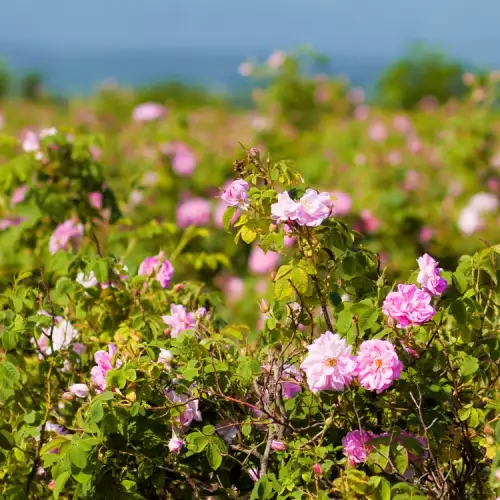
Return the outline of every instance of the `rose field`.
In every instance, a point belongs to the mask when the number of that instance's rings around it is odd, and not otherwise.
[[[411,102],[398,97],[397,88],[386,83],[386,100],[368,99],[362,90],[337,79],[302,72],[298,57],[277,52],[263,65],[242,64],[240,72],[256,76],[251,106],[238,106],[224,97],[172,86],[132,90],[106,84],[90,98],[58,99],[9,97],[0,102],[0,499],[258,499],[493,500],[500,495],[500,153],[499,74],[460,74],[460,92],[437,95],[430,90]]]

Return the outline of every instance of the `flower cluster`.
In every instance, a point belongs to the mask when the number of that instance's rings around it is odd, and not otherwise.
[[[307,189],[304,195],[297,202],[292,199],[287,191],[283,193],[278,194],[278,202],[271,205],[271,215],[272,219],[278,222],[286,223],[290,225],[294,223],[301,226],[316,227],[320,225],[324,220],[332,215],[334,207],[334,203],[329,193],[325,192],[319,193],[312,189]]]
[[[168,288],[171,282],[174,273],[174,269],[170,261],[166,259],[163,252],[161,252],[156,256],[146,257],[141,263],[139,267],[138,274],[141,276],[147,276],[153,278],[160,283],[162,288]]]
[[[376,339],[363,342],[360,347],[358,355],[354,357],[351,352],[352,346],[347,345],[347,341],[336,334],[327,331],[308,346],[309,354],[300,366],[307,373],[307,380],[310,390],[314,392],[325,390],[342,391],[349,385],[356,375],[361,386],[368,390],[375,391],[379,393],[388,388],[394,380],[399,379],[403,368],[402,362],[398,359],[394,346],[390,342]]]
[[[430,320],[435,315],[435,310],[431,303],[432,297],[441,295],[446,289],[448,284],[446,280],[440,276],[442,269],[438,268],[438,262],[434,260],[431,256],[425,254],[417,260],[420,269],[417,280],[422,287],[422,290],[411,284],[399,284],[397,291],[390,292],[385,299],[382,309],[383,313],[389,318],[389,323],[393,324],[395,321],[398,328],[406,328],[413,325],[420,325]]]

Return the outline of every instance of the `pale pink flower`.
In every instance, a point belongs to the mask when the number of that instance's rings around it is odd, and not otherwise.
[[[195,326],[196,320],[195,316],[192,312],[187,312],[184,306],[179,304],[171,304],[170,309],[171,314],[162,316],[162,320],[166,325],[170,326],[170,336],[173,338],[177,337],[181,332],[191,329]]]
[[[413,127],[411,122],[407,116],[403,115],[395,115],[392,120],[392,124],[396,131],[402,134],[406,134],[412,131]]]
[[[248,194],[249,186],[247,182],[241,179],[238,179],[231,182],[229,186],[225,188],[221,195],[221,199],[229,206],[236,206],[243,210],[247,210],[248,206]]]
[[[383,122],[379,121],[374,121],[376,122],[371,123],[368,129],[368,135],[371,140],[375,142],[381,142],[386,140],[388,135],[387,128]]]
[[[418,189],[420,182],[420,176],[418,172],[414,170],[411,169],[407,171],[405,180],[403,186],[406,191],[414,191]]]
[[[361,345],[356,360],[357,365],[356,372],[360,385],[366,389],[379,393],[386,389],[391,385],[393,381],[399,379],[403,368],[403,365],[399,359],[393,345],[387,341],[374,339],[365,341]]]
[[[89,393],[89,389],[87,385],[85,384],[73,384],[68,388],[69,392],[70,392],[79,398],[85,398],[87,397]]]
[[[175,404],[184,404],[184,409],[179,417],[179,422],[182,427],[187,427],[191,424],[193,420],[198,421],[203,421],[201,413],[199,409],[199,400],[192,398],[191,394],[178,394],[173,390],[171,391],[166,391],[165,394],[169,401]]]
[[[103,193],[96,191],[97,192],[93,192],[89,193],[89,202],[91,206],[97,210],[101,210],[103,205]]]
[[[369,115],[369,110],[370,110],[369,106],[368,106],[364,104],[357,104],[354,110],[354,118],[359,121],[363,121],[367,119]]]
[[[409,151],[415,154],[419,153],[422,149],[422,145],[423,146],[421,141],[417,136],[413,135],[409,137],[408,138],[406,142]]]
[[[55,254],[57,251],[62,250],[67,251],[76,249],[83,235],[84,229],[83,224],[73,219],[69,219],[58,226],[53,233],[49,241],[49,249],[50,253]]]
[[[371,211],[367,209],[363,209],[360,213],[361,224],[362,226],[362,230],[368,233],[372,233],[376,231],[380,226],[381,222]]]
[[[275,451],[285,451],[286,449],[286,444],[281,441],[276,440],[272,440],[271,445],[271,449]]]
[[[147,122],[157,120],[163,117],[166,111],[165,107],[157,103],[149,102],[136,106],[133,111],[132,117],[134,121],[139,122]]]
[[[26,192],[30,189],[27,185],[22,185],[13,191],[11,198],[11,206],[13,207],[24,200]]]
[[[38,340],[38,346],[41,351],[47,355],[53,354],[55,352],[68,347],[78,334],[77,330],[72,325],[69,321],[59,317],[54,317],[54,324],[48,327],[42,329],[43,334],[41,336]]]
[[[242,76],[243,76],[247,77],[251,75],[254,70],[254,66],[252,63],[248,62],[242,62],[238,67],[238,73]]]
[[[171,156],[172,162],[172,168],[174,172],[181,176],[188,176],[192,175],[197,165],[197,158],[193,150],[185,143],[179,141],[175,141],[170,143],[165,144],[160,148],[163,154]]]
[[[487,182],[487,186],[490,191],[497,194],[497,195],[500,194],[500,183],[498,179],[496,178],[489,178]]]
[[[468,206],[474,210],[481,214],[496,211],[499,205],[498,197],[493,194],[489,193],[477,193],[470,198]]]
[[[390,292],[385,299],[382,309],[383,313],[389,318],[389,323],[396,322],[397,327],[402,328],[406,328],[412,325],[420,325],[430,320],[435,315],[435,310],[431,304],[432,295],[423,290],[419,289],[414,285],[400,284],[397,291]]]
[[[442,269],[438,267],[438,263],[427,253],[417,259],[417,261],[420,270],[418,275],[417,280],[428,293],[434,296],[442,294],[446,289],[448,284],[446,280],[440,276]]]
[[[296,224],[312,227],[319,226],[326,218],[330,217],[334,208],[334,203],[329,193],[325,192],[319,193],[312,189],[307,189],[305,193],[299,200],[296,215]]]
[[[317,339],[308,348],[309,354],[299,367],[307,373],[307,380],[310,390],[314,392],[325,390],[341,391],[350,384],[355,374],[356,364],[355,358],[351,354],[352,347],[347,344],[346,340],[340,337],[340,335],[327,331]]]
[[[160,349],[159,357],[158,358],[157,362],[164,365],[166,369],[171,369],[171,364],[174,358],[173,354],[168,350],[164,349]]]
[[[174,436],[169,440],[168,447],[170,452],[175,453],[179,453],[184,445],[184,441]]]
[[[278,50],[274,52],[268,57],[267,63],[270,68],[274,69],[278,69],[282,66],[286,59],[286,53],[280,50]]]
[[[484,222],[480,215],[478,211],[471,207],[467,206],[462,210],[460,214],[457,222],[458,226],[463,234],[470,235],[484,228]]]
[[[389,164],[393,166],[395,166],[400,165],[402,160],[402,156],[400,152],[396,150],[395,150],[388,152],[387,159]]]
[[[432,228],[425,226],[420,230],[419,237],[419,239],[420,243],[424,244],[429,242],[433,236],[433,232]]]
[[[97,387],[96,392],[101,393],[106,389],[107,385],[106,377],[108,372],[113,368],[113,358],[116,353],[116,348],[115,344],[108,344],[108,352],[100,350],[95,353],[94,357],[96,364],[91,370],[91,376],[92,380]],[[123,363],[121,360],[117,359],[115,365],[118,369]]]
[[[170,261],[164,257],[164,253],[160,252],[157,256],[147,257],[140,264],[138,271],[138,275],[143,276],[147,276],[156,280],[159,282],[162,288],[168,288],[171,282],[174,273],[174,269]]]
[[[290,399],[303,390],[298,382],[302,381],[302,376],[299,370],[292,365],[284,366],[282,377],[288,379],[293,379],[297,380],[297,383],[289,380],[282,382],[281,384],[283,395],[286,399]]]
[[[271,251],[265,252],[258,246],[254,246],[250,254],[248,263],[248,267],[251,272],[257,274],[266,274],[272,271],[278,267],[280,258],[280,254]]]
[[[373,447],[368,445],[368,442],[377,436],[373,433],[362,430],[355,430],[346,434],[342,440],[343,454],[348,457],[348,462],[353,465],[365,462]]]
[[[80,343],[74,343],[72,347],[74,352],[80,356],[82,356],[86,351],[86,347],[84,344]]]
[[[349,101],[353,104],[360,104],[365,101],[366,96],[365,92],[362,88],[358,87],[353,87],[349,89],[348,94],[347,96]]]
[[[28,153],[37,152],[40,150],[40,143],[38,135],[34,132],[30,130],[25,130],[21,137],[21,145],[24,151]]]
[[[240,277],[231,275],[218,275],[215,280],[215,284],[222,290],[226,297],[226,300],[230,303],[237,302],[243,298],[245,289],[243,280]]]
[[[177,224],[180,228],[185,228],[192,225],[195,226],[205,226],[210,223],[211,211],[210,203],[206,200],[200,197],[192,197],[180,202],[177,208],[176,218]]]
[[[278,202],[271,205],[271,215],[272,219],[278,222],[288,222],[296,220],[297,204],[295,201],[291,199],[287,191],[283,193],[279,193],[277,196]]]
[[[346,215],[350,213],[352,208],[352,200],[350,196],[346,193],[341,191],[335,191],[331,193],[334,200],[334,209],[333,211],[336,216],[342,216]]]
[[[321,476],[322,474],[322,468],[320,464],[316,463],[312,466],[313,473],[314,472],[316,475]]]
[[[87,277],[83,272],[78,273],[78,274],[76,278],[76,282],[83,286],[85,288],[91,288],[99,285],[99,283],[95,276],[95,273],[91,270]]]
[[[261,474],[258,468],[252,468],[248,470],[248,473],[253,482],[257,482],[260,478]]]
[[[20,224],[28,218],[25,217],[7,217],[9,218],[0,219],[0,230],[4,230],[10,228],[10,227],[14,227]]]

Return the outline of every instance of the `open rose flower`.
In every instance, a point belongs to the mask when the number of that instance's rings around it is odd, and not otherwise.
[[[236,206],[245,211],[248,207],[248,194],[249,186],[247,182],[241,179],[236,179],[222,192],[221,196],[222,200],[230,206]]]
[[[443,294],[447,287],[447,281],[440,276],[442,269],[438,267],[438,262],[433,259],[430,255],[426,254],[417,259],[420,270],[417,280],[428,293],[434,296]]]
[[[397,291],[390,292],[385,299],[382,309],[383,313],[388,317],[391,324],[395,321],[398,328],[406,328],[412,325],[419,325],[427,322],[434,316],[435,310],[431,304],[432,296],[424,290],[419,289],[414,285],[400,284]]]
[[[113,358],[116,353],[116,348],[115,344],[108,344],[108,351],[97,351],[94,356],[96,364],[91,370],[92,380],[97,387],[96,392],[101,393],[107,388],[107,383],[106,378],[107,374],[113,367]],[[123,363],[120,359],[117,359],[115,365],[118,369]]]
[[[146,122],[158,120],[164,116],[166,111],[165,107],[158,103],[148,102],[149,103],[144,103],[134,108],[132,116],[134,121],[139,122]]]
[[[348,457],[348,462],[352,465],[354,465],[365,462],[373,447],[368,445],[368,442],[377,436],[373,433],[362,430],[357,430],[349,432],[342,440],[343,454]]]
[[[173,338],[177,337],[183,331],[191,329],[195,326],[196,320],[195,313],[187,312],[185,307],[183,305],[175,304],[171,304],[170,311],[170,315],[166,315],[162,316],[162,321],[170,327],[170,336]]]
[[[373,339],[362,342],[356,360],[357,365],[356,370],[357,375],[360,385],[366,389],[379,393],[386,389],[391,385],[393,381],[399,379],[403,368],[402,364],[398,357],[394,347],[389,341]]]
[[[341,338],[339,334],[334,334],[328,331],[316,339],[312,344],[308,346],[309,354],[299,367],[306,372],[309,387],[312,392],[316,392],[324,390],[341,391],[350,384],[355,374],[356,364],[355,358],[351,354],[352,347],[348,345],[345,339]]]

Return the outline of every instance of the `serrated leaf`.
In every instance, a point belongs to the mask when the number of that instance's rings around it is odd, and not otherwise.
[[[104,416],[104,412],[102,403],[100,399],[96,399],[93,403],[91,407],[89,415],[91,420],[96,423],[100,422]]]
[[[297,290],[301,294],[305,294],[308,289],[308,284],[309,280],[306,271],[300,268],[295,268],[290,272],[289,278]]]

